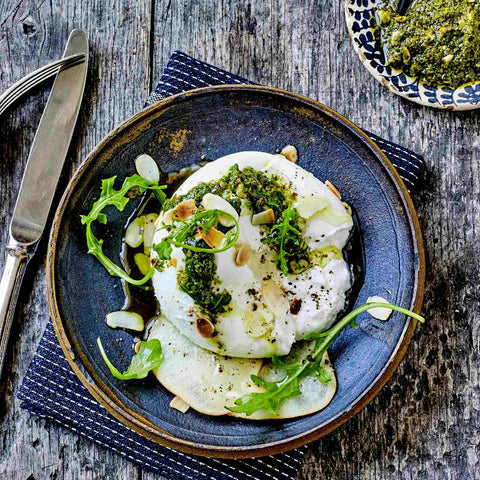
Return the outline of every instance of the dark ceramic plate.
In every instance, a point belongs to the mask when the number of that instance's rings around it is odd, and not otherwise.
[[[330,179],[355,208],[363,235],[365,262],[365,282],[355,303],[362,304],[371,295],[381,295],[400,306],[418,311],[422,300],[424,273],[423,251],[417,218],[410,198],[400,178],[378,147],[355,126],[333,111],[311,100],[279,90],[254,86],[224,86],[196,90],[175,96],[141,111],[107,136],[79,168],[64,195],[56,215],[50,242],[48,273],[49,302],[57,334],[68,359],[80,379],[101,404],[125,424],[157,442],[188,452],[219,457],[245,457],[276,453],[304,444],[336,428],[366,405],[377,393],[400,362],[416,324],[404,315],[394,313],[388,322],[380,322],[363,313],[358,319],[359,329],[347,328],[330,349],[338,380],[338,391],[329,406],[316,414],[292,420],[255,422],[224,417],[208,417],[190,409],[185,415],[169,407],[172,396],[152,377],[142,381],[121,382],[112,377],[99,354],[95,339],[101,337],[114,364],[126,368],[132,355],[132,338],[127,332],[109,329],[104,322],[105,314],[122,307],[124,298],[119,280],[110,276],[93,256],[87,255],[84,228],[80,223],[80,215],[88,211],[99,192],[101,179],[115,175],[121,180],[135,172],[134,159],[140,154],[149,152],[165,172],[174,171],[199,161],[203,154],[212,159],[243,150],[273,151],[289,143],[299,148],[299,164],[323,180]],[[121,231],[136,202],[129,202],[125,212],[108,211],[108,225],[104,234],[106,253],[117,259],[121,244]]]

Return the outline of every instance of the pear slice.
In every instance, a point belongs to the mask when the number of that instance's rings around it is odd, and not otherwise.
[[[337,384],[333,368],[325,353],[323,369],[330,377],[329,382],[323,383],[316,377],[307,377],[300,381],[301,394],[286,400],[279,406],[278,415],[274,415],[262,409],[249,416],[233,413],[225,408],[234,406],[235,400],[250,393],[264,391],[252,382],[251,375],[257,375],[268,381],[280,380],[286,374],[277,368],[269,361],[262,366],[262,360],[231,357],[225,357],[202,348],[193,343],[165,318],[159,317],[150,331],[149,339],[156,338],[161,342],[165,361],[153,372],[163,386],[195,410],[208,415],[230,415],[255,420],[298,417],[316,412],[326,407],[334,396]],[[313,348],[314,342],[301,341],[296,343],[285,360],[289,362],[300,361],[310,354]]]

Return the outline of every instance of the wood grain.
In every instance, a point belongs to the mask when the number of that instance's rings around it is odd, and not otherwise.
[[[144,2],[125,0],[81,2],[55,0],[47,1],[0,2],[0,89],[4,89],[27,72],[59,56],[71,28],[86,28],[92,45],[92,62],[86,96],[71,153],[72,168],[112,127],[141,107],[151,85],[158,79],[172,50],[179,49],[261,83],[296,91],[329,105],[362,127],[425,154],[427,170],[421,191],[415,198],[423,230],[427,257],[427,287],[424,311],[429,321],[418,329],[401,366],[375,400],[355,418],[325,438],[311,445],[299,479],[480,479],[479,299],[480,245],[477,238],[480,222],[480,118],[477,112],[457,113],[438,111],[416,105],[392,95],[370,76],[353,52],[345,25],[342,0],[252,0],[248,3],[237,0],[155,0]],[[18,328],[14,331],[2,414],[0,476],[8,478],[80,478],[159,478],[55,425],[51,425],[20,410],[14,394],[34,353],[48,317],[45,295],[43,248],[27,274],[18,315]],[[11,214],[28,150],[46,95],[41,92],[0,121],[1,143],[0,205],[1,213],[0,249],[6,240],[6,221]]]
[[[91,59],[85,97],[65,170],[65,177],[70,176],[74,168],[89,151],[117,124],[141,108],[150,86],[149,46],[151,13],[150,4],[116,0],[105,2],[99,0],[90,2],[0,1],[0,90],[4,90],[12,83],[32,70],[61,56],[69,33],[74,28],[86,29],[89,38]],[[62,428],[52,425],[20,409],[15,394],[33,356],[48,319],[45,285],[45,241],[26,274],[16,325],[12,332],[10,352],[10,364],[7,370],[8,380],[1,390],[6,392],[1,404],[0,477],[10,479],[43,478],[74,479],[134,479],[140,476],[139,468],[120,457]],[[1,251],[7,238],[7,222],[12,212],[29,150],[46,98],[46,91],[20,104],[0,121],[0,155],[2,166],[0,179],[1,233]]]

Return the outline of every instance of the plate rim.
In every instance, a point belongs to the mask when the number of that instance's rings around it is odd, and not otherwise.
[[[118,420],[141,435],[164,446],[190,454],[220,458],[249,458],[269,455],[284,452],[302,446],[327,434],[337,428],[355,415],[373,400],[392,375],[405,354],[408,345],[413,335],[417,321],[413,319],[407,321],[394,350],[378,376],[372,381],[362,396],[358,397],[347,410],[340,413],[323,426],[316,426],[307,431],[288,438],[259,445],[231,446],[218,446],[202,444],[178,438],[155,425],[140,415],[127,408],[105,384],[98,385],[82,364],[82,352],[74,352],[65,330],[56,299],[55,264],[56,245],[64,210],[69,201],[75,186],[88,166],[95,160],[97,155],[115,136],[138,120],[149,115],[156,110],[160,113],[178,101],[187,101],[192,97],[242,90],[255,93],[262,92],[298,101],[333,118],[341,123],[371,150],[390,177],[398,192],[404,206],[414,246],[414,253],[418,259],[418,263],[410,308],[419,314],[423,301],[425,277],[425,260],[423,242],[419,221],[411,198],[403,181],[387,157],[374,141],[362,130],[350,121],[332,109],[316,101],[302,95],[271,87],[252,85],[219,85],[200,88],[176,94],[153,104],[141,110],[123,122],[105,136],[90,152],[75,171],[66,188],[56,210],[49,237],[47,257],[46,276],[48,303],[54,329],[64,354],[71,367],[81,382],[101,405]]]

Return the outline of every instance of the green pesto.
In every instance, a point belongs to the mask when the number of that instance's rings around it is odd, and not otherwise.
[[[381,0],[376,10],[376,17],[379,24],[376,35],[386,52],[387,64],[413,77],[418,78],[428,85],[457,89],[465,84],[480,81],[480,5],[478,0],[415,0],[403,17],[395,13],[395,2]]]
[[[293,196],[289,187],[275,175],[269,177],[264,174],[250,167],[240,170],[236,164],[231,167],[226,175],[220,179],[214,181],[201,183],[196,186],[185,195],[171,199],[164,208],[168,209],[172,208],[182,201],[193,198],[199,207],[205,194],[210,193],[218,195],[224,198],[231,203],[238,213],[240,213],[242,199],[249,200],[254,214],[272,208],[275,214],[275,218],[279,217],[284,209],[293,201]]]
[[[225,289],[221,290],[218,286],[218,279],[216,276],[216,267],[214,254],[199,252],[183,249],[185,256],[185,271],[178,271],[177,278],[180,289],[190,295],[196,304],[205,309],[211,318],[227,310],[231,300],[231,296]],[[197,242],[206,245],[202,240]]]

